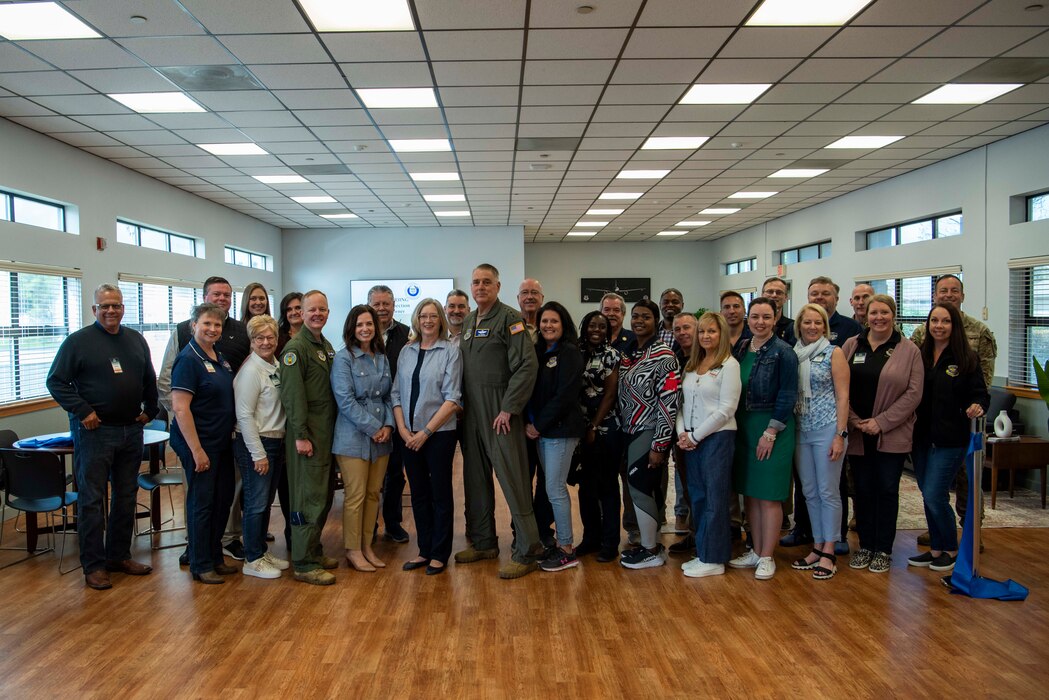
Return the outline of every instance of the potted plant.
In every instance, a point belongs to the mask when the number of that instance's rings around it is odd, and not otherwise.
[[[1037,381],[1037,386],[1040,396],[1049,408],[1049,360],[1043,366],[1036,357],[1032,356],[1033,363]]]

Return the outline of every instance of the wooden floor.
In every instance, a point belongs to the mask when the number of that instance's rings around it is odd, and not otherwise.
[[[729,571],[724,577],[685,579],[675,559],[665,568],[635,571],[585,558],[577,569],[556,573],[538,572],[516,581],[498,580],[496,560],[455,566],[439,577],[400,571],[400,564],[418,552],[413,545],[379,544],[377,550],[391,566],[372,575],[339,568],[335,587],[313,587],[290,580],[266,581],[234,574],[221,587],[195,584],[177,562],[180,548],[151,552],[144,537],[136,541],[134,555],[155,567],[153,575],[137,578],[114,574],[114,589],[102,593],[85,588],[81,571],[59,577],[56,557],[45,555],[0,572],[0,698],[43,698],[60,694],[104,698],[409,697],[851,697],[944,697],[956,691],[967,697],[1046,698],[1049,689],[1049,529],[985,531],[984,576],[1016,579],[1032,590],[1026,602],[979,601],[948,593],[936,573],[906,567],[917,532],[900,532],[893,567],[887,576],[852,570],[842,560],[838,577],[823,583],[788,567],[801,550],[779,550],[775,579],[757,582],[750,571]],[[329,554],[340,555],[339,495],[323,539]],[[500,510],[500,533],[508,534],[506,508]],[[460,513],[455,549],[464,546]],[[18,555],[0,552],[0,566]],[[13,543],[9,520],[4,545]],[[503,539],[503,562],[508,556],[508,539]]]

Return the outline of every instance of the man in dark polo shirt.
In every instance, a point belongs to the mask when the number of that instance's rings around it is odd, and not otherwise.
[[[625,299],[617,293],[609,292],[602,297],[599,307],[601,313],[607,317],[609,322],[608,335],[608,343],[621,352],[634,338],[633,332],[623,327],[627,308]]]
[[[143,448],[143,426],[158,414],[157,384],[148,345],[138,332],[121,326],[124,310],[122,294],[117,286],[103,283],[94,292],[94,323],[70,335],[61,345],[45,381],[49,392],[68,414],[74,443],[74,466],[78,491],[78,532],[81,562],[87,587],[102,591],[112,587],[109,572],[120,572],[131,575],[147,575],[153,568],[131,559],[130,550],[134,520],[137,479]],[[104,510],[107,482],[113,486],[107,525]]]

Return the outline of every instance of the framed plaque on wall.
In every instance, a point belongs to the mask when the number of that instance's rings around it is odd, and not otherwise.
[[[628,303],[632,303],[650,298],[650,278],[582,278],[580,301],[584,303],[597,303],[606,293],[613,292],[620,294]]]

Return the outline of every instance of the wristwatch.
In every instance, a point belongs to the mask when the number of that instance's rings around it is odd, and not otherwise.
[[[838,436],[844,439],[847,439],[849,434],[848,430],[844,430],[840,432],[839,431]]]

